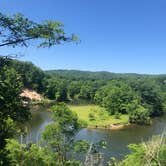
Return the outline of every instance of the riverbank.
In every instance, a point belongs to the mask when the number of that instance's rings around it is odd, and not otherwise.
[[[120,115],[117,117],[114,115],[110,116],[106,110],[105,112],[105,109],[96,105],[83,105],[79,106],[75,105],[68,105],[71,110],[77,114],[79,119],[87,124],[87,128],[96,129],[116,130],[122,129],[128,126],[129,126],[128,119],[129,118],[128,115]]]
[[[96,126],[98,125],[94,126],[88,126],[87,129],[94,129],[107,130],[118,130],[126,128],[132,125],[128,123],[129,124],[113,124],[102,126]]]

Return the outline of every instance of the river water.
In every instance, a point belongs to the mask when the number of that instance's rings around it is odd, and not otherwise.
[[[128,149],[127,145],[133,143],[140,143],[141,141],[145,141],[149,139],[153,135],[161,134],[166,127],[166,117],[162,117],[158,118],[154,118],[152,125],[148,126],[140,126],[134,125],[124,129],[118,130],[109,130],[89,129],[83,129],[77,134],[76,139],[76,140],[83,139],[87,140],[91,143],[100,142],[98,141],[105,140],[107,143],[107,148],[102,150],[105,160],[108,161],[111,157],[115,157],[118,159],[122,159],[125,155],[129,153],[129,149]],[[46,125],[52,121],[51,118],[51,113],[47,111],[33,111],[32,114],[32,120],[27,124],[28,132],[27,136],[23,139],[24,144],[26,142],[32,141],[34,143],[38,143],[39,138],[41,137],[41,133],[44,129]]]

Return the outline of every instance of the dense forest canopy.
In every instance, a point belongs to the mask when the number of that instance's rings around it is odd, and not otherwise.
[[[95,72],[71,70],[65,70],[43,71],[39,68],[34,65],[30,62],[23,62],[15,60],[9,60],[8,65],[20,75],[23,84],[25,88],[33,89],[42,94],[46,97],[52,100],[67,102],[75,100],[87,100],[93,103],[99,104],[104,107],[112,114],[118,113],[125,114],[133,114],[134,110],[139,114],[138,112],[145,112],[145,116],[158,116],[163,114],[165,109],[165,102],[166,93],[165,89],[166,75],[151,75],[129,74],[120,74],[105,72]]]

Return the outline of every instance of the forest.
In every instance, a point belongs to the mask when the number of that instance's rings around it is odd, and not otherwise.
[[[166,92],[165,86],[166,80],[166,75],[148,75],[126,74],[118,74],[106,72],[91,72],[59,70],[55,71],[43,71],[39,68],[29,62],[24,62],[8,59],[8,67],[16,71],[20,75],[22,82],[24,88],[32,89],[40,93],[47,98],[54,101],[59,102],[64,102],[68,103],[77,102],[78,104],[84,101],[101,106],[111,115],[129,114],[129,122],[134,123],[144,124],[149,123],[151,117],[159,116],[163,115],[165,110]]]

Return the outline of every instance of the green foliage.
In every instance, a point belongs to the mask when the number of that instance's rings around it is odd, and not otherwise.
[[[117,117],[116,121],[123,121],[123,114],[128,114],[130,123],[146,124],[150,122],[150,117],[164,114],[164,93],[160,90],[165,88],[155,84],[155,80],[154,78],[151,84],[149,80],[143,79],[140,81],[130,81],[120,80],[109,81],[104,83],[100,80],[68,80],[57,77],[58,78],[52,78],[47,75],[30,63],[24,63],[3,58],[0,62],[2,64],[0,72],[0,140],[1,145],[0,156],[0,163],[8,165],[10,160],[13,165],[19,164],[26,165],[37,165],[35,164],[44,165],[48,163],[51,165],[80,165],[80,163],[76,161],[68,161],[66,156],[71,150],[80,153],[87,151],[89,144],[83,141],[74,142],[74,138],[76,134],[83,125],[78,119],[76,114],[71,111],[64,103],[57,104],[52,109],[54,122],[48,125],[43,135],[43,139],[48,147],[41,148],[35,145],[20,145],[17,143],[8,141],[6,149],[3,149],[6,144],[5,138],[12,138],[19,130],[17,124],[31,118],[26,105],[24,105],[23,98],[19,97],[24,86],[34,89],[57,101],[65,101],[77,97],[93,101],[93,97],[97,103],[107,108],[107,112],[103,109],[85,107],[79,112],[81,117],[85,115],[88,120],[92,120],[91,124],[110,124]],[[134,161],[138,160],[138,166],[146,163],[144,156],[151,161],[153,165],[157,165],[156,162],[160,162],[164,166],[166,155],[165,145],[159,146],[156,154],[154,147],[152,152],[151,149],[158,143],[154,141],[148,146],[144,144],[140,145],[131,145],[132,154],[119,164],[133,166]],[[92,152],[97,154],[101,146],[106,147],[105,143],[101,144],[93,145]],[[112,161],[109,163],[116,165],[117,161]],[[108,114],[108,112],[114,115],[114,119]],[[149,155],[153,153],[153,157]],[[156,156],[158,157],[156,161]]]
[[[9,127],[14,123],[17,122],[23,122],[29,119],[30,118],[30,114],[27,107],[23,104],[23,100],[20,96],[20,94],[22,90],[22,83],[20,79],[20,77],[17,73],[13,68],[7,68],[5,65],[0,71],[0,125],[0,146],[1,148],[4,147],[5,143],[5,138],[11,138],[13,135],[13,127]]]
[[[49,73],[48,74],[54,77],[61,77],[66,79],[79,80],[104,80],[102,79],[106,80],[111,79],[113,77],[114,73],[104,72],[93,72],[87,71],[71,70],[50,70],[45,72]]]
[[[80,93],[79,94],[79,98],[85,99],[89,99],[90,101],[90,87],[88,86],[81,86]]]
[[[159,157],[161,165],[164,165],[162,166],[166,165],[166,159],[165,161],[166,157],[166,145],[164,146],[162,146],[159,151]]]
[[[1,66],[0,75],[0,154],[1,162],[7,164],[6,153],[7,153],[4,149],[6,143],[5,139],[10,138],[12,138],[18,131],[19,133],[19,123],[22,123],[30,119],[30,112],[28,111],[28,107],[24,103],[24,101],[22,97],[20,97],[20,94],[22,90],[22,84],[20,75],[12,68],[7,67],[8,61],[7,63],[3,63],[3,66]]]
[[[150,119],[148,110],[141,106],[138,106],[136,109],[131,112],[130,111],[129,120],[130,123],[145,124],[150,124]]]
[[[83,152],[87,152],[89,148],[89,143],[87,141],[83,140],[79,140],[75,142],[74,141],[73,148],[75,153]]]
[[[71,111],[64,103],[61,103],[52,107],[53,117],[54,122],[48,125],[45,130],[42,137],[45,143],[47,143],[47,144],[52,152],[54,152],[57,156],[57,160],[60,162],[64,162],[67,160],[66,157],[67,152],[68,152],[73,148],[74,144],[73,139],[75,135],[79,130],[81,126],[79,123],[78,119],[76,114]],[[78,143],[77,146],[78,148]]]
[[[59,79],[47,79],[45,83],[45,93],[44,91],[45,96],[49,98],[50,99],[54,99],[59,102],[65,101],[69,100],[67,98],[67,93],[66,84],[65,80]]]
[[[30,62],[22,62],[15,60],[11,60],[10,63],[9,67],[10,67],[14,68],[17,72],[18,73],[20,74],[24,87],[26,87],[26,88],[35,90],[40,93],[42,93],[44,88],[44,81],[46,76],[42,70]]]
[[[8,165],[9,163],[9,162],[6,156],[8,152],[4,149],[4,148],[6,144],[6,138],[12,138],[17,132],[18,134],[18,126],[16,126],[16,125],[10,117],[7,118],[3,120],[2,118],[0,121],[1,125],[0,126],[0,142],[1,140],[0,144],[1,148],[0,146],[0,165]]]
[[[150,116],[158,116],[163,114],[164,112],[163,102],[164,98],[163,97],[163,93],[161,91],[161,87],[159,87],[155,80],[156,79],[146,79],[142,80],[140,80],[131,83],[133,84],[131,85],[134,90],[137,91],[141,98],[141,102],[145,107],[149,109],[149,112]]]
[[[86,80],[82,77],[85,74],[81,71],[81,77],[75,80],[72,76],[69,77],[73,71],[57,71],[57,75],[53,76],[48,75],[38,68],[36,68],[33,64],[25,62],[21,62],[14,60],[9,60],[8,67],[15,68],[17,72],[21,75],[21,79],[23,82],[24,87],[36,90],[41,93],[43,93],[45,97],[55,101],[62,102],[71,101],[72,103],[76,103],[81,104],[87,101],[92,103],[94,102],[106,108],[110,114],[119,114],[117,113],[133,115],[131,119],[136,119],[133,117],[139,117],[134,115],[139,113],[140,108],[146,109],[147,114],[147,118],[154,116],[162,115],[164,112],[164,105],[166,105],[164,97],[166,93],[160,89],[164,89],[163,79],[166,77],[162,77],[143,76],[131,75],[117,75],[115,78],[115,74],[112,75],[112,81],[108,80],[111,76],[104,80],[100,80],[98,76],[94,80],[90,79]],[[84,72],[87,73],[87,79],[89,75],[96,75],[93,73]],[[131,120],[131,122],[137,123],[137,120]],[[63,73],[69,74],[68,77]],[[157,85],[156,81],[159,82]]]
[[[55,78],[63,78],[70,81],[68,82],[67,91],[68,95],[73,99],[75,97],[80,98],[94,102],[106,108],[109,113],[114,114],[118,112],[124,114],[129,114],[140,106],[147,110],[150,117],[162,115],[164,113],[164,109],[166,104],[164,101],[166,100],[166,92],[165,85],[166,75],[150,75],[128,74],[118,74],[106,72],[90,72],[86,71],[86,72],[74,70],[54,70],[52,71],[47,71],[47,73]]]
[[[23,89],[23,87],[35,89],[39,92],[43,92],[43,87],[45,82],[45,74],[40,69],[36,68],[33,64],[29,63],[21,63],[17,61],[11,60],[1,55],[0,62],[0,165],[9,165],[6,155],[12,160],[11,165],[52,165],[44,161],[47,157],[45,155],[42,161],[42,152],[40,148],[33,144],[29,149],[27,153],[22,150],[26,146],[19,145],[16,141],[9,142],[5,150],[4,148],[6,144],[6,138],[12,138],[16,133],[18,124],[27,121],[30,117],[30,112],[28,111],[27,102],[20,95]],[[25,17],[21,14],[16,14],[12,16],[6,15],[0,13],[0,47],[7,46],[24,46],[26,47],[30,44],[29,41],[37,39],[38,47],[50,47],[54,45],[61,44],[67,42],[74,41],[78,41],[78,38],[74,35],[67,37],[64,31],[62,23],[53,21],[46,21],[41,24],[32,21]],[[57,101],[64,100],[66,94],[62,89],[62,87],[60,87],[58,92],[54,95]],[[69,133],[72,127],[76,127],[76,122],[68,128]],[[62,132],[67,132],[67,126],[65,124]],[[78,163],[72,162],[68,162],[67,165],[71,165],[71,163],[78,165]],[[75,121],[75,118],[71,119]],[[70,121],[70,124],[74,121]],[[8,151],[11,152],[8,155]]]
[[[37,145],[33,144],[26,145],[24,144],[19,144],[16,140],[12,139],[8,139],[7,142],[6,148],[5,148],[8,152],[7,156],[10,162],[10,165],[13,166],[18,165],[27,166],[31,165],[32,166],[47,166],[45,165],[52,166],[56,166],[54,165],[61,166],[80,166],[81,164],[77,161],[69,161],[61,162],[57,160],[57,155],[49,151],[47,148],[43,147],[38,147]]]
[[[31,89],[43,94],[44,95],[50,99],[58,101],[67,101],[67,81],[59,78],[51,78],[47,75],[39,68],[30,62],[21,62],[16,60],[8,59],[7,58],[5,63],[5,58],[0,58],[0,63],[4,63],[6,64],[6,68],[10,68],[16,70],[20,78],[20,80],[23,84],[23,87],[26,88]]]
[[[133,166],[131,165],[139,166],[143,166],[145,164],[143,158],[144,160],[145,151],[144,153],[144,148],[142,144],[141,145],[131,144],[130,143],[129,147],[131,151],[131,154],[126,157],[126,159],[124,159],[120,165],[125,166]]]
[[[121,113],[123,114],[128,113],[128,104],[129,104],[134,100],[138,98],[137,96],[128,85],[122,82],[116,81],[112,81],[114,82],[111,82],[107,85],[103,87],[96,93],[95,97],[95,101],[99,104],[107,109],[110,114],[114,114],[117,112]]]
[[[38,47],[50,47],[54,45],[61,44],[65,42],[74,41],[78,41],[78,38],[74,35],[70,36],[72,37],[67,37],[63,28],[63,24],[59,22],[53,21],[44,21],[44,22],[39,24],[39,23],[34,22],[23,16],[22,14],[18,13],[12,16],[6,15],[0,13],[0,34],[1,40],[0,47],[3,46],[9,45],[14,47],[19,45],[20,46],[28,46],[28,41],[36,39],[38,39],[39,42]]]
[[[79,94],[81,86],[81,82],[77,81],[73,81],[70,83],[69,84],[67,88],[70,98],[72,98],[72,99],[77,95]]]
[[[83,80],[73,80],[69,77],[63,78],[63,73],[62,76],[59,70],[57,75],[53,77],[47,75],[43,71],[36,67],[32,63],[26,62],[21,62],[14,60],[9,59],[4,62],[4,58],[1,58],[0,62],[7,64],[7,67],[12,69],[14,68],[20,76],[19,76],[23,83],[24,87],[36,90],[41,93],[43,93],[45,97],[58,102],[71,101],[74,103],[84,103],[84,101],[95,102],[105,108],[111,114],[116,114],[118,119],[119,118],[118,114],[130,114],[130,122],[135,123],[143,124],[149,122],[149,117],[161,115],[164,113],[164,105],[166,105],[164,101],[164,92],[161,91],[161,87],[164,90],[163,79],[161,83],[156,84],[156,81],[160,81],[159,77],[155,77],[149,76],[148,78],[143,76],[139,79],[134,75],[129,76],[125,75],[121,78],[112,77],[115,80],[109,81],[108,79],[104,80],[90,80],[92,79],[85,80],[81,77],[79,78]],[[70,75],[70,71],[66,72]],[[82,71],[80,75],[83,75]],[[103,116],[100,117],[103,118]]]
[[[90,71],[71,70],[50,70],[46,71],[48,74],[54,77],[61,77],[66,79],[77,80],[99,80],[104,83],[105,81],[112,80],[125,80],[125,79],[129,80],[131,79],[136,80],[136,79],[141,77],[145,77],[148,75],[132,74],[127,74],[115,73],[104,71],[98,71],[94,72]]]
[[[150,165],[157,166],[165,166],[166,164],[165,158],[166,154],[166,145],[165,136],[163,135],[159,136],[153,136],[152,139],[147,142],[143,142],[142,144],[137,144],[139,145],[133,144],[129,145],[130,151],[131,149],[131,154],[128,155],[124,160],[119,163],[119,166],[131,166],[133,165],[138,166],[142,166],[142,165],[146,166]]]
[[[85,107],[83,106],[77,107],[75,111],[88,125],[101,125],[105,126],[109,124],[125,122],[128,116],[131,123],[144,124],[150,124],[150,117],[162,115],[164,112],[165,98],[166,100],[165,77],[163,76],[154,77],[156,76],[140,76],[139,80],[136,76],[113,77],[111,82],[109,79],[101,80],[97,77],[93,80],[91,76],[86,79],[82,77],[75,79],[69,77],[65,78],[60,76],[54,77],[49,76],[29,62],[20,62],[15,60],[0,58],[0,138],[0,144],[1,148],[0,153],[0,164],[9,165],[6,157],[8,153],[4,148],[6,144],[5,138],[11,138],[19,131],[18,124],[30,119],[30,114],[23,98],[20,97],[20,93],[24,87],[36,90],[51,99],[58,101],[65,101],[78,99],[83,100],[88,100],[91,102],[95,102],[107,109],[96,107],[91,110],[90,106]],[[83,141],[77,142],[72,141],[81,127],[86,126],[77,117],[63,102],[53,107],[53,118],[54,122],[46,127],[43,137],[48,148],[46,151],[42,147],[42,151],[35,145],[29,146],[28,151],[26,146],[22,147],[14,142],[10,143],[14,145],[8,150],[10,152],[8,156],[13,162],[15,165],[18,161],[26,164],[33,160],[33,163],[39,163],[44,165],[46,160],[51,165],[55,159],[57,165],[80,165],[80,163],[76,161],[68,161],[66,157],[67,153],[74,149],[77,152],[81,151],[85,152],[89,144]],[[133,164],[135,160],[139,159],[139,164],[147,162],[141,158],[145,155],[151,160],[151,158],[147,152],[150,149],[146,149],[145,146],[138,146],[133,145],[131,148],[134,155],[126,157],[125,161],[122,162],[127,165]],[[157,154],[158,160],[162,165],[166,165],[165,161],[166,155],[165,145],[160,147]],[[93,152],[99,151],[93,146]],[[22,152],[25,158],[19,158]],[[156,165],[156,161],[154,158],[153,165]],[[116,160],[111,163],[117,164]],[[28,152],[25,155],[22,151]],[[153,153],[155,157],[157,153]],[[115,114],[112,116],[109,114]]]
[[[132,81],[128,80],[128,84],[123,81],[115,81],[115,80],[110,82],[105,86],[99,89],[96,93],[94,99],[97,103],[106,108],[109,113],[113,114],[121,113],[124,114],[129,114],[130,117],[129,120],[131,123],[144,124],[149,124],[150,122],[150,117],[155,116],[162,115],[164,111],[163,103],[163,96],[160,88],[157,84],[156,86],[154,79],[153,81],[148,80],[144,79],[146,80],[139,80],[138,82],[133,80]]]
[[[59,104],[52,107],[53,117],[54,121],[59,123],[63,132],[68,132],[69,130],[71,134],[72,134],[79,129],[80,125],[79,124],[77,114],[70,110],[69,107],[65,106],[67,105],[63,103],[59,103]]]

